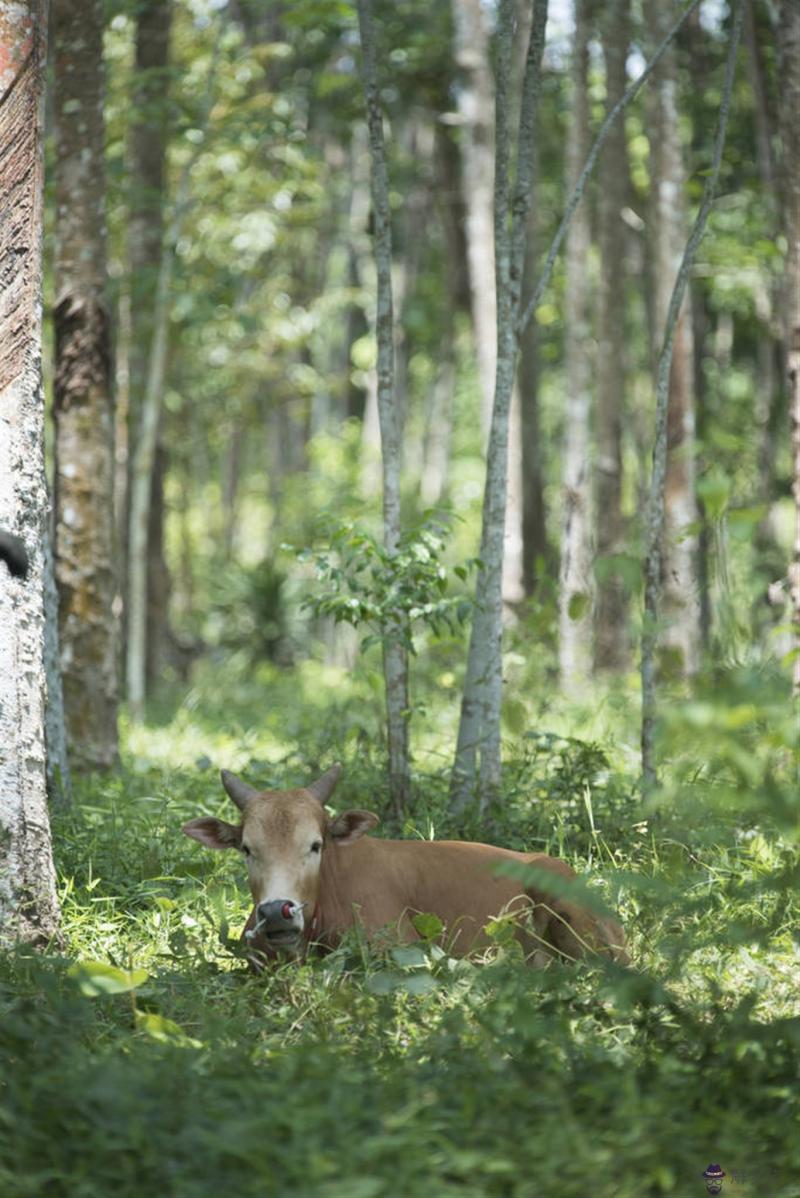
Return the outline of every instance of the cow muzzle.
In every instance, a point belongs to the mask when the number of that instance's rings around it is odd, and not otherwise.
[[[297,946],[303,935],[304,925],[303,911],[305,904],[294,902],[290,900],[277,899],[261,902],[256,909],[257,922],[252,931],[247,934],[250,939],[260,935],[270,946],[290,949]]]

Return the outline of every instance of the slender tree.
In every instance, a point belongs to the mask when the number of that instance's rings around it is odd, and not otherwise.
[[[542,574],[548,568],[551,555],[547,538],[546,511],[544,492],[544,470],[540,423],[539,380],[539,341],[536,322],[532,320],[519,338],[519,357],[517,383],[520,399],[522,490],[522,578],[524,591],[527,596],[533,595]],[[535,160],[522,293],[529,293],[535,284],[538,246],[537,227],[537,165]]]
[[[451,806],[458,812],[469,802],[480,754],[480,803],[485,806],[495,791],[500,779],[500,705],[502,682],[502,603],[496,592],[501,583],[505,489],[498,473],[506,468],[507,422],[511,391],[504,360],[499,356],[484,498],[481,547],[482,565],[476,587],[476,611],[471,633],[457,745],[451,780]],[[637,95],[674,38],[701,0],[691,0],[662,40],[647,65],[604,120],[568,202],[535,287],[524,306],[518,298],[497,314],[504,336],[504,350],[515,361],[515,350],[548,286],[556,257],[601,149],[615,121]],[[496,259],[498,293],[511,295],[510,279],[518,290],[524,267],[525,220],[529,209],[535,157],[534,124],[547,6],[535,5],[522,97],[517,180],[513,209],[512,257]],[[511,63],[510,32],[513,17],[507,4],[500,9],[498,45],[498,79],[505,78],[503,104],[496,103],[496,129],[503,134],[498,146],[495,186],[495,249],[508,246],[508,108],[507,77]],[[513,313],[513,325],[506,324]]]
[[[135,68],[130,136],[128,152],[130,189],[129,206],[128,251],[130,318],[128,442],[134,453],[139,438],[151,351],[154,344],[154,294],[157,288],[168,200],[166,171],[169,130],[170,46],[173,0],[144,0],[136,8]],[[168,636],[169,574],[164,555],[164,486],[168,459],[159,421],[150,486],[147,545],[146,681],[150,687],[162,660]]]
[[[697,575],[697,535],[691,531],[698,521],[695,494],[695,408],[690,294],[687,288],[675,329],[670,372],[665,489],[664,547],[662,552],[664,625],[662,639],[670,672],[679,675],[695,673],[699,665],[700,615]],[[680,264],[686,234],[685,171],[679,133],[677,59],[674,47],[669,47],[655,73],[651,95],[651,142],[652,288],[654,300],[655,358],[660,350],[672,291]],[[648,12],[652,29],[663,36],[670,16],[660,0],[650,0]]]
[[[394,329],[391,268],[392,259],[391,218],[383,122],[377,82],[376,45],[371,0],[358,0],[358,10],[371,164],[371,188],[374,224],[374,250],[377,278],[376,336],[378,353],[377,372],[377,395],[383,469],[383,504],[384,544],[390,554],[398,551],[401,532],[400,479],[400,432],[394,388]],[[410,789],[408,716],[409,704],[407,651],[400,641],[399,630],[390,629],[383,648],[386,697],[390,792],[393,807],[398,817],[406,810]]]
[[[484,436],[488,438],[494,393],[497,347],[497,315],[495,289],[495,250],[493,238],[494,122],[494,90],[491,72],[487,18],[480,0],[452,0],[454,39],[454,56],[457,69],[457,94],[462,172],[462,188],[466,220],[466,242],[473,325],[475,337],[481,395],[481,420]]]
[[[621,575],[610,567],[609,559],[622,552],[624,540],[622,505],[622,434],[625,398],[625,256],[626,232],[622,214],[628,189],[627,145],[624,124],[618,121],[611,130],[600,164],[598,230],[600,261],[598,293],[598,316],[595,491],[595,542],[598,564],[595,617],[595,664],[602,669],[620,670],[626,666],[629,656],[627,595]],[[604,11],[603,43],[606,71],[606,111],[610,113],[625,93],[631,0],[613,0]]]
[[[191,202],[190,189],[191,172],[202,150],[204,139],[201,135],[192,154],[184,164],[176,189],[171,216],[161,241],[159,264],[153,300],[153,329],[147,364],[147,372],[131,472],[128,538],[126,679],[128,702],[133,720],[143,718],[146,687],[148,567],[148,535],[151,511],[152,484],[167,371],[168,323],[173,281],[175,247],[180,237]],[[219,48],[217,40],[209,69],[200,132],[206,134],[212,106]]]
[[[591,576],[591,504],[589,470],[591,387],[589,273],[590,233],[588,207],[585,201],[577,207],[568,232],[566,246],[565,353],[567,364],[567,386],[562,487],[562,520],[559,599],[559,666],[562,690],[576,698],[581,694],[591,673],[593,584]],[[588,88],[587,84],[589,27],[586,0],[575,0],[575,28],[572,74],[572,108],[567,147],[568,190],[575,188],[588,147]]]
[[[791,0],[783,0],[780,16],[779,36],[781,56],[781,104],[780,123],[782,154],[784,223],[787,243],[787,252],[784,271],[784,320],[789,399],[793,489],[795,504],[795,526],[793,556],[789,571],[789,587],[791,603],[793,634],[793,685],[795,700],[800,699],[800,119],[800,7]]]
[[[702,202],[685,248],[675,281],[665,322],[664,340],[656,371],[656,412],[652,470],[646,528],[644,615],[641,647],[642,723],[641,737],[643,782],[645,789],[651,789],[657,781],[654,743],[656,708],[655,663],[662,570],[662,542],[665,517],[664,495],[668,446],[668,410],[674,337],[692,265],[706,226],[717,184],[724,146],[736,65],[736,56],[742,29],[744,0],[736,0],[730,37],[720,107],[720,112],[710,168],[706,177]]]
[[[87,769],[108,768],[117,759],[117,655],[113,601],[116,590],[113,511],[114,423],[110,373],[109,319],[106,300],[104,79],[102,53],[104,21],[102,0],[61,0],[53,6],[55,187],[56,212],[54,321],[56,353],[54,392],[55,442],[55,572],[59,595],[61,662],[67,727],[73,760]]]
[[[47,501],[44,468],[44,401],[41,366],[43,110],[43,82],[46,53],[46,6],[43,0],[0,0],[0,143],[4,147],[0,160],[0,266],[3,282],[0,305],[0,519],[24,537],[30,563],[27,578],[12,579],[0,562],[0,937],[46,942],[56,934],[59,916],[46,801],[44,724],[44,652],[43,543],[46,533]]]
[[[451,803],[459,811],[469,802],[479,756],[479,801],[483,808],[496,794],[501,783],[500,708],[502,685],[502,569],[506,515],[509,420],[517,354],[517,326],[533,176],[535,128],[547,13],[547,0],[536,0],[526,61],[517,144],[516,178],[512,191],[511,176],[510,85],[514,29],[514,0],[502,0],[498,13],[495,124],[494,246],[495,254],[497,311],[497,359],[494,402],[488,449],[476,607],[471,633],[457,745],[451,783]]]

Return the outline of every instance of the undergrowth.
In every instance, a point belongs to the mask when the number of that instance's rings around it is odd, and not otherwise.
[[[416,804],[405,826],[385,830],[406,836],[465,835],[562,854],[618,907],[629,931],[634,968],[599,963],[528,970],[502,937],[484,961],[453,962],[435,944],[367,946],[356,934],[331,955],[251,977],[236,949],[248,899],[236,855],[204,853],[178,831],[196,813],[229,814],[215,766],[232,765],[256,783],[297,785],[339,756],[346,765],[336,804],[383,808],[385,793],[380,761],[348,733],[304,754],[286,724],[273,746],[237,730],[186,763],[202,740],[202,703],[149,733],[137,732],[118,775],[81,782],[74,810],[55,814],[53,825],[63,916],[63,942],[42,955],[21,949],[0,956],[0,1192],[13,1198],[166,1195],[288,1195],[304,1198],[563,1198],[701,1194],[705,1166],[721,1162],[732,1194],[800,1196],[796,1166],[800,1117],[796,801],[786,736],[760,705],[719,708],[710,700],[675,717],[662,747],[673,763],[658,802],[644,807],[613,746],[539,731],[512,745],[503,801],[486,822],[453,823],[446,813],[446,775],[429,767],[416,776]],[[698,754],[692,772],[682,754],[690,727]],[[174,738],[176,768],[164,761],[166,736]]]

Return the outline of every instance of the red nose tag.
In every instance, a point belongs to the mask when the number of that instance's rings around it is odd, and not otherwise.
[[[294,905],[287,901],[281,906],[281,914],[283,919],[288,921],[292,917]]]

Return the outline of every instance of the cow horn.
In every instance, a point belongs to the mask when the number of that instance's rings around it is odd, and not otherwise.
[[[340,763],[336,763],[331,767],[320,777],[306,787],[306,788],[320,803],[325,804],[332,793],[339,779],[342,767]]]
[[[260,792],[227,770],[222,770],[220,775],[222,783],[228,795],[240,810],[244,809],[248,802]]]

